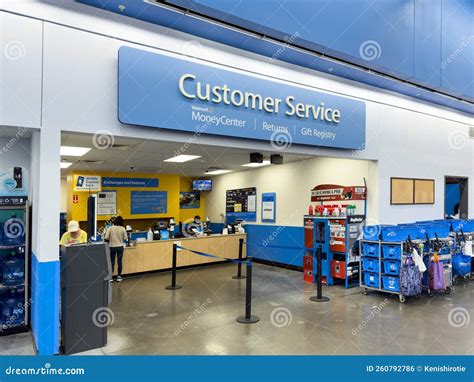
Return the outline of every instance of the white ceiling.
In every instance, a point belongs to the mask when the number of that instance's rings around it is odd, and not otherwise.
[[[190,177],[198,177],[205,174],[206,170],[212,167],[240,171],[249,170],[243,164],[249,163],[249,154],[255,150],[238,149],[230,147],[221,147],[192,144],[187,147],[182,143],[169,142],[153,140],[144,140],[125,138],[114,138],[112,147],[101,149],[96,147],[93,135],[71,134],[63,133],[62,138],[62,146],[91,147],[90,151],[82,157],[62,157],[63,161],[75,163],[67,169],[62,169],[62,177],[75,170],[90,171],[139,172],[148,173],[178,174]],[[183,163],[168,163],[162,161],[178,154],[200,155],[201,158]],[[311,156],[288,154],[282,152],[274,151],[283,155],[285,163],[309,158]],[[103,163],[87,163],[87,161],[103,161]],[[268,158],[271,152],[262,152]],[[120,148],[120,144],[127,147]],[[108,137],[104,137],[105,142]]]

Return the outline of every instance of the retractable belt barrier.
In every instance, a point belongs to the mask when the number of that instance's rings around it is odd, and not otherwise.
[[[290,246],[268,245],[258,245],[253,243],[245,242],[245,244],[258,248],[267,249],[271,248],[272,249],[276,248],[277,249],[285,249],[296,250],[300,250],[304,251],[305,249],[304,247],[296,246]]]
[[[251,305],[252,283],[252,256],[243,261],[242,257],[243,239],[239,239],[239,259],[234,259],[226,258],[186,248],[176,244],[173,244],[173,248],[171,281],[171,285],[166,287],[167,290],[174,290],[181,289],[182,286],[176,284],[177,253],[178,248],[181,250],[185,250],[200,256],[230,261],[238,264],[238,274],[232,278],[237,279],[241,279],[246,278],[246,290],[245,315],[237,317],[237,322],[246,324],[259,322],[259,317],[251,314]],[[246,268],[247,276],[241,276],[241,267],[244,262],[246,263]]]

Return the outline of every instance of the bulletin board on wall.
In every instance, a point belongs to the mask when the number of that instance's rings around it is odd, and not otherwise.
[[[227,221],[230,222],[237,220],[256,221],[257,205],[257,191],[256,187],[251,187],[249,188],[235,189],[226,191],[226,213]]]
[[[434,204],[435,188],[435,183],[433,179],[402,178],[391,177],[391,184],[390,199],[392,205],[404,205],[427,204]]]

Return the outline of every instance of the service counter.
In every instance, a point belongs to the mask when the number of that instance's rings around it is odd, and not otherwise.
[[[123,275],[136,273],[170,269],[172,265],[172,251],[173,243],[177,243],[183,247],[193,250],[221,257],[234,259],[238,258],[239,250],[239,239],[246,239],[246,234],[230,234],[228,235],[216,234],[215,235],[164,240],[137,242],[134,247],[127,247],[124,252],[123,261]],[[177,254],[177,266],[181,267],[220,262],[221,260],[198,255],[186,250],[179,250]],[[243,245],[243,256],[245,259],[246,254],[245,245]],[[115,275],[117,270],[117,265],[115,265]]]

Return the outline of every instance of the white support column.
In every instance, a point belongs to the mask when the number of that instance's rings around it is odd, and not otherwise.
[[[32,151],[31,155],[32,161],[31,169],[32,221],[32,306],[31,311],[32,329],[37,349],[40,354],[54,354],[58,352],[59,340],[59,226],[60,200],[60,131],[55,129],[47,129],[43,128],[41,132],[33,132],[31,145]]]

